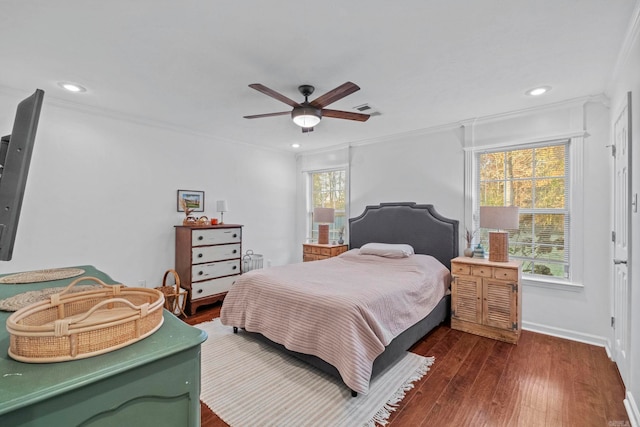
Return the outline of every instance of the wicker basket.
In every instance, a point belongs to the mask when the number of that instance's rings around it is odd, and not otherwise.
[[[118,349],[145,338],[160,328],[163,322],[163,312],[164,296],[159,290],[142,288],[129,288],[120,284],[108,285],[94,277],[82,277],[75,280],[59,294],[51,295],[49,299],[25,307],[15,312],[7,319],[6,326],[10,336],[9,356],[18,361],[34,363],[43,363],[73,360],[94,356]],[[67,292],[81,281],[92,281],[103,285],[95,290],[72,293]]]
[[[259,254],[254,254],[252,250],[247,250],[245,254],[242,259],[242,272],[245,273],[252,270],[257,269],[261,269],[263,266],[263,255]]]
[[[199,217],[199,218],[191,216],[189,216],[183,219],[183,226],[198,227],[202,227],[211,226],[210,221],[208,217],[206,216]]]
[[[174,270],[171,269],[166,271],[163,278],[163,282],[161,287],[157,287],[156,289],[162,292],[165,298],[164,307],[176,316],[181,314],[185,317],[187,317],[185,311],[188,293],[188,291],[180,288],[180,279],[178,273]],[[170,272],[174,277],[175,285],[167,285],[167,279]]]

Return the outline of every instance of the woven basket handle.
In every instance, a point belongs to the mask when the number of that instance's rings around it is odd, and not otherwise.
[[[76,279],[69,284],[64,290],[59,293],[59,295],[63,295],[69,291],[72,288],[81,282],[86,281],[92,281],[104,287],[111,288],[117,285],[109,285],[105,283],[101,280],[95,277],[89,276],[84,276],[86,277],[81,277]]]
[[[166,283],[168,275],[171,273],[173,274],[175,281],[176,294],[177,293],[179,293],[180,289],[180,279],[178,274],[175,270],[171,269],[168,269],[164,274],[163,279],[163,283],[162,281],[163,286],[168,286]]]
[[[69,335],[69,326],[84,321],[89,317],[97,310],[106,305],[118,302],[129,306],[133,310],[138,312],[141,318],[147,316],[150,303],[145,303],[138,306],[135,305],[128,300],[123,298],[112,298],[107,300],[102,301],[95,305],[82,316],[76,319],[59,319],[54,322],[54,336],[64,336]]]
[[[97,282],[99,284],[103,287],[108,288],[112,290],[112,296],[120,295],[122,286],[121,284],[111,285],[106,284],[101,280],[97,278],[88,276],[76,279],[67,286],[64,290],[59,293],[51,295],[49,297],[51,305],[59,305],[61,297],[67,293],[75,286],[79,283],[86,280]]]

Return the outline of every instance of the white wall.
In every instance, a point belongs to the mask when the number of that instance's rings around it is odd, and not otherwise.
[[[572,138],[571,144],[583,147],[569,167],[576,185],[569,189],[572,206],[571,219],[576,228],[571,230],[571,250],[578,258],[572,258],[572,286],[561,287],[525,280],[523,288],[523,328],[601,345],[607,345],[610,333],[609,284],[611,280],[609,246],[610,232],[610,209],[607,203],[612,179],[609,165],[610,149],[606,147],[610,142],[609,114],[605,97],[593,97],[550,106],[529,111],[508,113],[500,116],[475,120],[466,126],[465,145],[471,148],[493,147],[508,144]]]
[[[382,202],[415,202],[423,204],[433,204],[437,212],[446,217],[460,220],[461,228],[463,223],[464,158],[461,141],[462,133],[459,127],[448,128],[402,136],[394,140],[387,140],[374,144],[352,146],[351,163],[351,215],[356,216],[362,213],[367,205],[376,205]]]
[[[384,202],[410,201],[433,204],[441,215],[460,220],[460,230],[464,230],[464,221],[469,215],[465,210],[465,151],[463,147],[492,146],[505,142],[540,141],[578,133],[591,135],[582,141],[584,152],[584,198],[577,208],[583,216],[579,232],[584,238],[584,257],[583,270],[578,272],[583,286],[573,290],[527,285],[523,288],[523,324],[525,328],[602,345],[606,344],[609,333],[609,285],[611,278],[607,253],[609,247],[610,225],[609,207],[602,200],[608,200],[610,185],[609,152],[606,146],[609,142],[609,113],[602,97],[596,97],[594,102],[582,101],[523,112],[516,112],[494,117],[465,122],[463,126],[456,126],[402,136],[374,143],[352,146],[350,159],[351,217],[359,215],[366,205]],[[578,245],[576,251],[583,249]]]
[[[632,180],[632,194],[640,194],[640,46],[640,1],[636,7],[632,20],[633,25],[628,34],[612,84],[610,92],[611,104],[611,122],[613,122],[629,91],[632,92],[631,110],[632,114],[631,132]],[[629,272],[631,280],[631,319],[630,326],[631,350],[629,355],[630,365],[630,380],[627,386],[627,407],[635,426],[640,425],[640,413],[639,409],[640,401],[640,213],[634,212],[631,216],[631,256],[629,264]]]
[[[224,215],[225,222],[243,224],[243,250],[252,249],[276,265],[290,262],[294,238],[291,231],[295,213],[295,159],[293,154],[263,150],[253,147],[138,123],[86,110],[79,110],[49,99],[45,93],[44,101],[12,261],[0,263],[0,273],[89,264],[97,267],[123,283],[137,286],[142,279],[151,287],[160,285],[164,271],[174,267],[174,225],[180,224],[183,214],[176,211],[177,189],[205,190],[205,212],[197,215],[217,216],[214,203],[218,199],[228,199],[230,211]],[[0,129],[10,134],[17,103],[30,93],[0,92]]]

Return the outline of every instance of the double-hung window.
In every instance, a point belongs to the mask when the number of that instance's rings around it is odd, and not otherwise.
[[[570,196],[570,140],[562,140],[535,144],[475,152],[476,176],[475,182],[474,213],[479,212],[479,206],[519,206],[519,230],[509,230],[509,253],[511,258],[522,261],[523,273],[532,277],[566,280],[570,280],[570,233],[571,227]],[[482,229],[479,236],[481,242],[488,243],[488,230]],[[474,215],[476,228],[478,223],[478,215]]]
[[[346,169],[344,168],[330,170],[312,171],[308,172],[308,185],[309,189],[307,206],[309,230],[309,239],[313,241],[318,239],[318,224],[313,221],[313,211],[315,207],[334,208],[334,222],[329,225],[329,242],[339,241],[340,233],[344,233],[346,225],[346,200],[347,198]]]

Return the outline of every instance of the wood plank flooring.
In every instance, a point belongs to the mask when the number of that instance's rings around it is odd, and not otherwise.
[[[524,426],[528,427],[545,426],[589,427],[631,426],[623,405],[624,389],[615,364],[609,360],[603,348],[526,331],[523,332],[517,346],[450,329],[447,325],[441,325],[415,345],[412,351],[425,356],[435,356],[436,360],[430,371],[418,382],[391,416],[389,427],[439,426]],[[184,321],[192,325],[219,317],[220,303],[200,310]],[[227,426],[205,405],[201,403],[201,426],[206,427]]]

